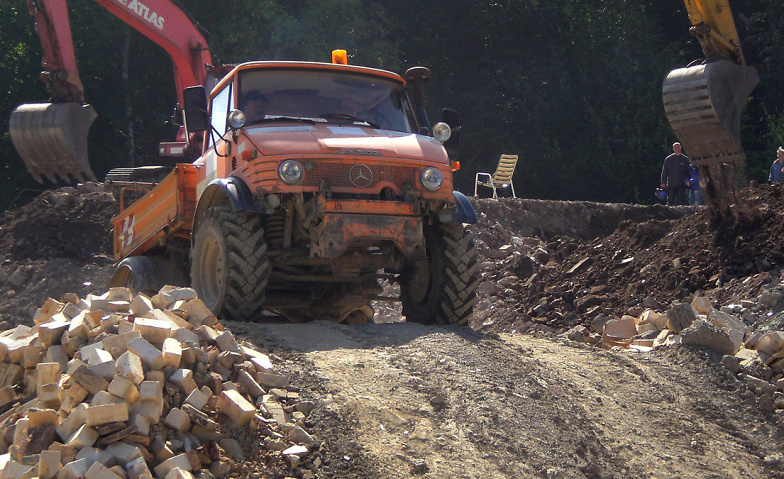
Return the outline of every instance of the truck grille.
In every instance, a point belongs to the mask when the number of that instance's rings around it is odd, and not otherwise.
[[[407,182],[413,182],[416,177],[416,168],[412,167],[367,164],[363,163],[324,163],[314,162],[312,170],[305,172],[304,186],[318,187],[323,179],[328,178],[331,188],[362,188],[373,189],[382,181],[392,183],[400,187]]]

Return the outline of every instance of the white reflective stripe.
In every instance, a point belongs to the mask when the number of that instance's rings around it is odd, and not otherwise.
[[[329,126],[327,127],[332,133],[346,135],[363,136],[367,136],[366,132],[360,128],[353,127],[337,126]]]
[[[238,153],[240,154],[245,151],[246,147],[247,147],[246,142],[245,143],[244,141],[240,143],[237,148]]]
[[[381,129],[377,129],[376,132],[383,132],[384,135],[391,137],[399,137],[412,136],[416,136],[415,134],[408,132],[402,132],[398,131]]]
[[[121,232],[119,236],[121,244],[121,249],[124,249],[132,244],[134,236],[135,216],[132,212],[130,215],[123,220],[122,225]]]
[[[263,133],[284,132],[312,131],[315,131],[315,127],[306,125],[300,126],[276,127],[263,127],[265,126],[245,128],[245,131],[249,133],[255,133],[259,132]]]
[[[217,174],[217,162],[218,158],[215,152],[214,147],[205,153],[202,158],[205,170],[205,179],[197,184],[197,198],[200,198],[210,181],[216,178]]]

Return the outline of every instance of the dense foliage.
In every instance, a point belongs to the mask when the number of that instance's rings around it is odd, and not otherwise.
[[[665,118],[661,98],[661,82],[669,71],[701,56],[698,44],[688,36],[689,23],[682,0],[534,0],[433,2],[360,0],[239,0],[217,3],[200,0],[182,0],[182,6],[203,29],[217,63],[235,63],[247,60],[274,59],[327,61],[333,48],[347,49],[350,62],[400,72],[419,63],[431,67],[434,79],[428,86],[428,111],[436,119],[442,106],[461,112],[461,170],[456,173],[457,188],[472,194],[475,171],[491,171],[501,152],[521,155],[514,182],[519,196],[534,198],[651,203],[663,160],[675,138]],[[171,63],[164,51],[90,0],[70,0],[69,8],[79,66],[87,97],[100,113],[90,132],[90,160],[99,178],[113,167],[156,163],[157,142],[173,139],[175,129],[168,122],[175,100]],[[784,94],[777,79],[782,77],[784,13],[778,0],[753,0],[732,5],[748,62],[759,69],[761,81],[749,100],[743,120],[743,142],[748,155],[747,178],[765,181],[776,147],[784,142]],[[5,93],[0,99],[0,115],[7,119],[17,103],[46,100],[46,92],[37,78],[40,67],[40,46],[24,0],[0,1],[0,75]],[[5,128],[0,136],[0,208],[18,204],[42,188],[25,171]]]

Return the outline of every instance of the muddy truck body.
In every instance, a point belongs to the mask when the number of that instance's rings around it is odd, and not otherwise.
[[[322,319],[363,323],[373,318],[372,301],[400,300],[407,321],[466,324],[472,314],[479,279],[476,248],[465,224],[477,221],[469,200],[452,188],[452,171],[459,166],[446,152],[457,145],[458,116],[454,111],[444,110],[444,121],[431,126],[424,108],[424,84],[431,79],[429,69],[414,66],[402,77],[391,72],[347,64],[345,51],[333,51],[332,63],[298,62],[252,62],[233,67],[213,66],[206,41],[186,14],[169,0],[148,0],[140,12],[138,2],[95,0],[99,4],[165,49],[173,60],[181,126],[176,140],[160,143],[160,155],[181,158],[175,167],[155,166],[116,169],[108,172],[105,183],[117,193],[122,211],[113,221],[115,270],[109,284],[153,293],[165,285],[192,286],[214,314],[236,320],[255,320],[271,313],[295,321]],[[95,180],[87,159],[86,134],[96,114],[86,101],[76,66],[65,0],[28,1],[44,51],[44,80],[51,97],[49,102],[21,105],[11,116],[12,140],[36,180]],[[382,280],[399,285],[399,296],[382,295]]]
[[[202,155],[191,164],[181,164],[146,194],[124,209],[114,221],[115,258],[121,262],[111,283],[151,291],[165,283],[191,284],[212,311],[234,319],[259,319],[267,310],[296,321],[312,319],[363,322],[372,318],[371,301],[395,298],[380,297],[383,278],[399,284],[404,316],[410,321],[464,324],[471,316],[478,279],[476,249],[464,224],[477,221],[468,199],[452,189],[452,163],[442,143],[428,135],[405,91],[406,80],[392,72],[336,63],[256,62],[239,65],[219,81],[207,98],[201,86],[185,92],[185,125],[205,132]],[[252,120],[242,110],[246,97],[261,102],[262,115]],[[416,88],[423,78],[410,78]],[[435,129],[450,130],[449,126],[436,124]],[[139,188],[139,183],[128,182],[128,188]]]

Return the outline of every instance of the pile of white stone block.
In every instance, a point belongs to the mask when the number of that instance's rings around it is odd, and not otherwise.
[[[113,288],[101,296],[91,295],[83,299],[69,293],[59,300],[49,299],[35,312],[33,327],[21,325],[0,334],[0,478],[115,479],[218,477],[228,474],[242,450],[232,437],[240,430],[260,438],[260,445],[294,468],[308,452],[307,446],[314,441],[301,426],[314,405],[291,390],[287,376],[277,373],[268,356],[236,341],[191,289],[166,286],[153,296],[133,295],[128,288]]]

